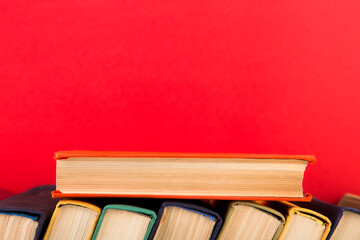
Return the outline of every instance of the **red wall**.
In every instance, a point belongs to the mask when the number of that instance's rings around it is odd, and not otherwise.
[[[360,146],[360,5],[358,1],[230,1],[112,1],[108,0],[72,1],[23,1],[0,1],[0,149],[1,153],[0,188],[17,193],[35,185],[55,182],[55,163],[52,158],[55,151],[76,149],[203,152],[226,152],[315,154],[319,161],[310,167],[305,182],[305,190],[322,199],[335,203],[346,192],[360,193]]]

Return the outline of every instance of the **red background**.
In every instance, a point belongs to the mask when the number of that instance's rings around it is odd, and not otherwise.
[[[322,199],[334,203],[346,192],[360,193],[359,161],[360,117],[360,5],[358,1],[310,1],[197,1],[112,1],[108,0],[72,1],[24,1],[17,0],[0,2],[0,149],[1,153],[0,188],[16,193],[36,185],[55,182],[55,162],[52,155],[55,151],[76,149],[97,150],[275,153],[316,155],[318,162],[309,168],[305,182],[305,190]]]

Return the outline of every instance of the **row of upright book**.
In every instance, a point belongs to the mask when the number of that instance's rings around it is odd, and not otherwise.
[[[22,240],[39,239],[54,240],[61,239],[84,240],[125,239],[129,240],[158,239],[215,239],[284,240],[329,239],[333,240],[360,239],[360,210],[356,209],[360,206],[360,198],[352,195],[346,195],[337,207],[313,198],[311,202],[245,201],[201,201],[138,199],[117,198],[109,199],[57,199],[51,198],[51,193],[56,187],[51,185],[44,185],[6,199],[0,202],[0,239],[7,240]]]
[[[56,153],[55,158],[57,162],[56,186],[44,185],[0,201],[0,239],[42,239],[51,240],[63,239],[68,240],[139,239],[201,239],[288,240],[325,240],[360,239],[360,198],[353,195],[346,195],[338,206],[323,202],[303,193],[302,182],[307,165],[315,161],[314,156],[289,155],[164,153],[71,151]]]

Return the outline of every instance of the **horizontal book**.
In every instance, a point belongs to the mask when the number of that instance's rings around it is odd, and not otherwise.
[[[56,179],[57,191],[53,192],[53,198],[66,197],[140,197],[163,198],[194,199],[255,200],[277,200],[310,201],[311,196],[303,193],[302,181],[307,165],[315,161],[314,156],[288,155],[247,154],[191,153],[162,153],[128,152],[68,151],[55,153],[56,165]]]
[[[344,207],[350,207],[356,209],[360,209],[360,196],[353,194],[347,193],[349,194],[345,194],[339,202],[338,205]]]
[[[48,223],[59,199],[53,199],[51,196],[51,191],[55,190],[55,186],[51,185],[45,185],[37,187],[25,192],[0,201],[0,239],[5,240],[21,239],[22,240],[34,240],[42,239]]]
[[[329,218],[332,223],[332,227],[327,239],[330,240],[341,240],[356,239],[360,239],[360,210],[355,208],[339,206],[324,202],[320,200],[313,198],[311,202],[303,203],[302,202],[296,203],[297,205],[311,209],[325,215]],[[354,199],[351,200],[352,204]]]
[[[235,202],[230,202],[228,208],[223,226],[219,235],[218,240],[230,240],[234,239],[241,240],[277,240],[285,224],[285,218],[281,213],[269,207],[253,202],[237,201]]]
[[[286,221],[283,230],[280,235],[279,240],[325,240],[329,233],[331,226],[331,222],[326,216],[308,208],[301,207],[291,203],[287,202],[260,202],[282,213],[286,217]]]
[[[158,212],[158,216],[152,231],[150,235],[149,239],[160,240],[169,240],[173,239],[190,240],[194,239],[201,240],[215,240],[222,224],[222,219],[217,213],[209,209],[196,204],[173,201],[165,201]]]
[[[151,210],[129,205],[117,204],[112,204],[104,207],[98,223],[93,236],[91,240],[103,240],[107,239],[128,240],[147,240],[156,219],[156,213]]]
[[[100,208],[92,204],[86,202],[73,200],[63,200],[58,203],[50,221],[50,222],[44,237],[44,240],[56,240],[60,239],[75,240],[90,240],[92,236],[101,212]]]

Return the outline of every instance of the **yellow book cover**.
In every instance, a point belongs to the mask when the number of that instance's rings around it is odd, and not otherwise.
[[[79,239],[90,240],[95,229],[98,220],[101,213],[101,208],[89,203],[81,201],[73,200],[61,200],[57,205],[53,214],[46,232],[44,238],[46,240],[58,239],[59,235],[62,234],[60,238],[64,238],[63,234],[67,234],[66,239],[70,239],[79,240]],[[76,208],[79,210],[82,217],[76,217]],[[92,226],[86,226],[86,223],[90,223]],[[77,227],[82,223],[83,227]],[[74,225],[74,229],[70,228]],[[67,206],[67,208],[63,207]]]
[[[305,239],[304,234],[308,234],[312,236],[312,239],[326,240],[327,237],[330,231],[331,221],[325,216],[315,211],[305,208],[300,207],[290,202],[283,201],[281,202],[263,202],[261,203],[271,207],[283,213],[286,218],[286,221],[282,232],[280,235],[279,240],[290,240],[295,238],[298,234]],[[319,236],[318,238],[314,237],[315,235]]]

